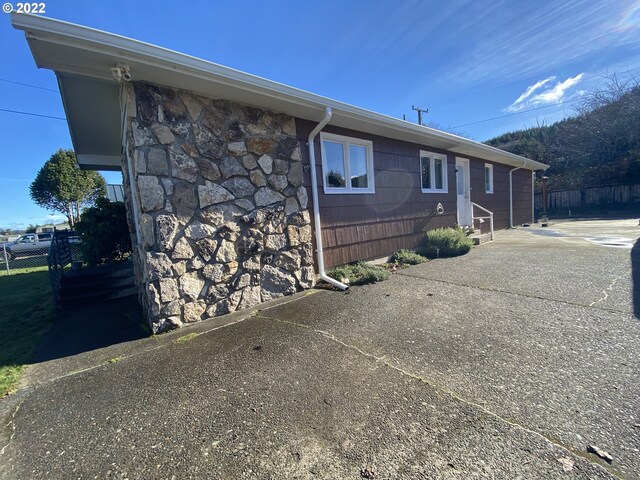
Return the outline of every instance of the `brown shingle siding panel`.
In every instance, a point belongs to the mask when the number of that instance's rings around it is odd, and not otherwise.
[[[360,259],[372,259],[386,256],[395,251],[402,248],[417,248],[423,239],[424,234],[419,233],[387,239],[377,240],[365,244],[361,244],[360,249],[356,249],[354,245],[340,246],[325,249],[325,262],[328,268],[335,266],[351,262]]]
[[[374,168],[389,171],[408,172],[417,174],[419,171],[419,161],[414,151],[413,155],[401,155],[390,153],[382,153],[376,152],[374,147],[374,155],[375,163]]]
[[[428,203],[408,203],[396,206],[392,205],[367,205],[354,208],[341,206],[337,207],[321,207],[321,214],[323,226],[329,225],[333,226],[372,222],[391,219],[396,220],[426,217],[434,213],[437,202],[430,202]],[[455,214],[456,206],[455,201],[442,202],[445,209],[445,213],[451,213]]]
[[[326,228],[323,225],[322,233],[322,237],[323,245],[335,245],[338,243],[336,237],[336,232],[334,229],[330,229]]]
[[[388,188],[411,188],[420,189],[420,176],[417,170],[415,172],[395,170],[387,170],[378,168],[378,162],[376,162],[376,167],[374,171],[374,183],[377,192],[378,186],[382,186]],[[318,165],[316,170],[319,192],[323,191],[324,180],[321,165]]]
[[[424,204],[426,209],[434,208],[437,203],[455,203],[456,199],[455,192],[450,189],[449,193],[443,194],[437,193],[422,193],[420,189],[414,188],[393,187],[389,188],[377,185],[375,193],[365,194],[325,194],[320,190],[318,193],[321,208],[328,207],[381,206],[380,211],[389,211],[397,206],[413,203],[419,203]]]
[[[392,171],[376,169],[375,174],[375,185],[383,186],[386,188],[401,188],[420,189],[420,176],[418,172],[400,171]]]
[[[430,229],[445,226],[453,226],[456,221],[455,215],[446,215],[399,221],[393,219],[374,223],[356,224],[334,227],[323,226],[323,236],[325,248],[349,245],[354,244],[368,244],[380,240],[385,240],[389,241],[395,238],[415,234],[422,234]],[[358,258],[371,258],[367,256]],[[332,235],[328,232],[335,233]]]

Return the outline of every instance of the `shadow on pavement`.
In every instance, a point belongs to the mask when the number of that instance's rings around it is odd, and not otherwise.
[[[151,333],[143,322],[143,313],[134,295],[123,298],[101,302],[94,302],[65,308],[59,313],[35,354],[32,363],[38,363],[74,355],[85,352],[102,348],[121,343],[148,337]]]
[[[633,300],[633,308],[634,316],[638,319],[640,319],[640,238],[635,243],[631,251],[632,278],[633,290],[632,296]]]

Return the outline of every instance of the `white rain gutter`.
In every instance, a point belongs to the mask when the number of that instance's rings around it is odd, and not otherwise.
[[[509,200],[510,222],[510,228],[514,228],[513,221],[513,194],[512,173],[515,171],[523,168],[527,165],[527,161],[523,160],[523,165],[514,168],[509,171]]]
[[[317,253],[318,268],[320,279],[333,285],[342,290],[347,290],[348,286],[326,275],[324,265],[323,247],[321,229],[321,223],[319,206],[318,191],[314,142],[315,137],[330,120],[332,116],[332,111],[330,107],[325,107],[325,113],[323,118],[308,136],[308,145],[309,159],[311,171],[311,180],[314,220],[315,234]]]

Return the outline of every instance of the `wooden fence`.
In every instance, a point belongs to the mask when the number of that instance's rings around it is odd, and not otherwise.
[[[552,191],[548,191],[547,208],[548,213],[568,213],[574,211],[579,212],[617,210],[640,209],[640,184],[633,185],[613,185],[586,187],[579,189]],[[535,208],[538,213],[542,210],[542,195],[539,191],[535,196]]]

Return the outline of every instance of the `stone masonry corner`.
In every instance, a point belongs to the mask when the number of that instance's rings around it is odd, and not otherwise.
[[[134,263],[141,302],[152,330],[156,333],[251,306],[313,286],[315,279],[308,199],[294,117],[145,83],[135,83],[126,89],[129,96],[125,153],[123,165],[128,216],[134,247]],[[133,190],[129,182],[129,175],[133,178]]]

